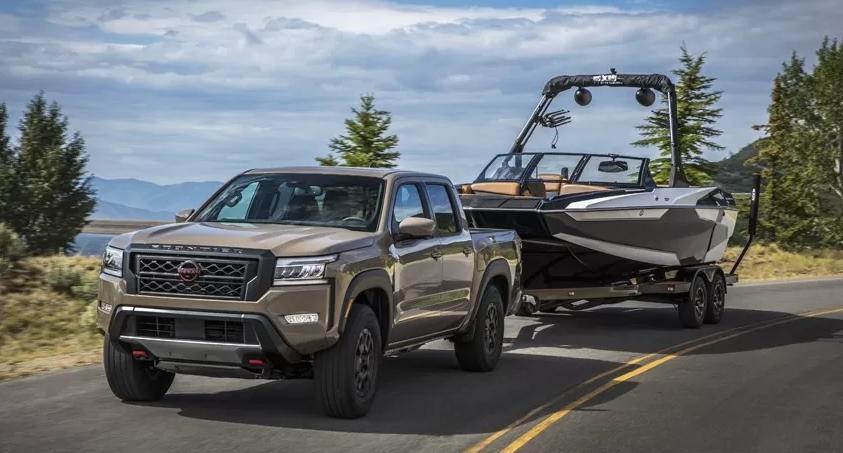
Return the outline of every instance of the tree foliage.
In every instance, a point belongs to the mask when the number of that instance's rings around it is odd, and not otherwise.
[[[843,247],[843,176],[840,171],[843,164],[843,46],[826,38],[817,52],[817,63],[810,73],[805,70],[804,60],[794,53],[774,79],[767,123],[759,127],[769,138],[760,149],[756,162],[762,166],[765,185],[762,207],[762,231],[766,238],[790,247]]]
[[[19,143],[14,148],[6,141],[7,152],[4,158],[9,162],[3,167],[5,184],[0,193],[0,204],[4,208],[0,213],[0,222],[5,223],[22,238],[29,252],[39,254],[50,253],[66,249],[85,223],[86,218],[94,208],[95,202],[85,169],[87,158],[84,141],[78,133],[70,134],[68,130],[68,122],[57,103],[48,104],[41,92],[31,100],[19,125],[20,136]]]
[[[682,155],[686,175],[691,185],[701,185],[710,183],[716,167],[702,156],[704,150],[723,150],[722,146],[713,140],[723,133],[713,126],[721,116],[722,109],[715,107],[723,93],[712,89],[715,78],[703,75],[702,70],[705,63],[705,54],[691,55],[684,44],[681,47],[680,68],[671,72],[676,78],[677,111],[679,138],[678,147]],[[670,158],[671,154],[667,97],[663,95],[661,99],[661,108],[653,111],[644,125],[638,126],[642,138],[632,146],[647,147],[655,146],[660,152],[660,157],[652,161],[651,168],[655,181],[662,184],[668,182],[670,171]]]
[[[360,107],[351,109],[355,116],[345,120],[346,134],[335,138],[331,140],[329,147],[337,156],[333,154],[316,158],[317,162],[323,166],[334,166],[339,165],[355,167],[367,167],[390,168],[395,167],[400,153],[394,150],[398,143],[398,135],[386,135],[391,124],[391,116],[389,112],[376,109],[374,103],[374,95],[367,94],[360,97]]]
[[[6,135],[6,129],[8,118],[6,106],[4,103],[0,103],[0,223],[5,216],[3,213],[7,213],[10,208],[8,195],[11,189],[13,154],[9,136]]]

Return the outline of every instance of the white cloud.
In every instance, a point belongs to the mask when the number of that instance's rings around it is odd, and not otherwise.
[[[33,19],[0,14],[0,97],[17,101],[42,88],[62,102],[75,128],[80,128],[88,140],[93,170],[103,176],[152,176],[168,181],[184,178],[179,165],[193,165],[207,172],[196,179],[222,178],[250,164],[310,164],[314,155],[324,154],[328,139],[341,131],[343,118],[360,93],[376,92],[380,106],[395,113],[394,125],[401,138],[402,165],[446,173],[458,180],[470,179],[492,154],[506,151],[546,79],[561,72],[605,72],[611,65],[626,72],[665,72],[674,67],[680,43],[684,40],[693,52],[708,51],[707,73],[718,77],[717,88],[725,90],[722,143],[734,151],[756,135],[749,127],[764,120],[770,80],[792,49],[809,56],[825,34],[838,33],[843,14],[833,1],[747,4],[697,12],[654,11],[588,5],[556,9],[418,6],[370,0],[261,1],[67,0],[49,2],[47,18],[33,25]],[[626,152],[645,111],[623,97],[595,92],[595,104],[587,111],[574,111],[574,124],[561,133],[560,147]],[[125,166],[115,166],[111,155],[117,153]]]

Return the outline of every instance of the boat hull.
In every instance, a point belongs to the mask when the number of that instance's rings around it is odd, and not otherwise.
[[[720,259],[734,230],[737,213],[735,206],[710,204],[705,199],[715,188],[695,189],[660,189],[656,191],[578,199],[568,203],[537,201],[534,207],[524,209],[494,208],[488,203],[467,202],[466,212],[473,226],[515,229],[523,239],[524,287],[528,289],[563,288],[613,284],[668,269],[714,262]],[[644,204],[645,198],[650,206],[634,206]],[[662,203],[653,203],[656,198]]]

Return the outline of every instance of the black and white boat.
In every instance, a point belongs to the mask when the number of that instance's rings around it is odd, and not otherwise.
[[[677,269],[716,262],[720,259],[735,228],[737,210],[732,196],[716,187],[690,187],[685,178],[678,143],[674,86],[667,76],[612,74],[555,77],[547,83],[538,104],[509,152],[494,157],[473,183],[460,186],[462,202],[472,227],[514,228],[523,239],[524,266],[522,284],[528,294],[552,293],[552,289],[636,284]],[[576,87],[575,101],[583,106],[591,100],[586,86],[637,87],[636,97],[642,105],[652,105],[656,89],[668,97],[669,127],[672,149],[670,181],[666,187],[656,185],[651,175],[648,158],[610,154],[546,153],[525,153],[524,147],[537,126],[557,127],[570,121],[567,111],[547,112],[552,100],[561,92]]]

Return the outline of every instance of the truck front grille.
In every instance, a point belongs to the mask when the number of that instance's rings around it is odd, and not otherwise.
[[[205,320],[205,340],[212,341],[230,343],[245,343],[245,331],[243,322],[239,321],[211,320]]]
[[[135,327],[137,335],[146,337],[169,338],[175,337],[175,322],[174,318],[153,316],[137,316],[135,323]]]
[[[255,267],[249,260],[231,260],[212,258],[173,256],[159,256],[137,255],[135,269],[137,280],[137,291],[141,294],[161,294],[181,296],[226,299],[243,299],[248,281],[255,273]],[[179,268],[183,266],[198,268],[198,276],[191,280],[179,276]]]

